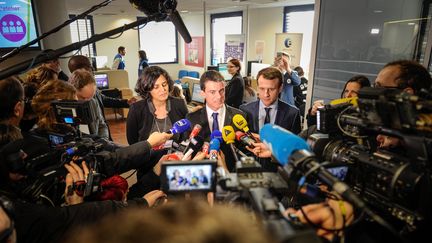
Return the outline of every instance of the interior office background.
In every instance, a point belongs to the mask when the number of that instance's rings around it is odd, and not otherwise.
[[[304,30],[309,43],[303,42],[301,65],[306,69],[309,81],[307,105],[313,100],[323,98],[327,100],[339,97],[345,81],[357,74],[365,74],[373,81],[385,63],[402,58],[417,60],[429,68],[432,42],[430,24],[430,0],[312,0],[270,1],[266,4],[256,5],[252,3],[267,1],[251,0],[224,8],[206,9],[211,3],[219,0],[209,0],[205,1],[195,1],[194,10],[181,14],[191,36],[205,36],[205,67],[214,63],[215,50],[212,51],[212,19],[219,16],[241,15],[241,33],[245,35],[245,60],[257,60],[255,53],[255,41],[265,41],[265,47],[261,62],[271,64],[275,55],[275,34],[286,31],[297,32]],[[94,44],[96,56],[107,56],[109,67],[117,51],[117,47],[121,45],[126,47],[126,63],[129,76],[129,88],[134,89],[137,80],[138,58],[138,49],[149,50],[147,46],[140,46],[139,30],[128,30],[116,39],[105,39]],[[40,34],[46,32],[68,19],[70,15],[84,12],[85,8],[71,10],[71,2],[67,0],[35,0],[36,15]],[[109,6],[101,9],[91,15],[92,25],[91,33],[100,33],[134,21],[143,14],[137,11],[131,13],[128,6],[116,9],[116,0]],[[178,70],[185,69],[202,73],[206,69],[185,65],[184,40],[178,35],[176,40],[177,46],[177,61],[168,64],[158,64],[169,72],[173,79],[177,78]],[[43,41],[43,47],[57,49],[72,42],[71,29],[67,27]],[[30,50],[0,64],[1,69],[32,57],[38,53]],[[287,7],[295,11],[300,7],[300,13],[295,19],[304,17],[305,21],[286,23],[286,15]],[[302,13],[301,7],[313,5],[313,14]],[[61,59],[62,67],[67,73],[67,59]],[[162,40],[167,36],[152,36],[157,40]],[[306,27],[307,23],[314,23],[313,27]],[[156,57],[149,55],[149,63]],[[183,3],[179,0],[179,7]]]

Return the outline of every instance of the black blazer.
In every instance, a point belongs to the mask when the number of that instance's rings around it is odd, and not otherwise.
[[[275,124],[280,126],[290,131],[295,134],[297,134],[301,131],[300,120],[300,115],[299,110],[295,107],[288,104],[278,99],[278,109],[275,121]],[[255,133],[259,133],[259,119],[258,121],[259,113],[259,100],[250,103],[241,105],[240,109],[246,113],[246,117],[250,130]]]
[[[186,117],[191,123],[193,128],[194,124],[199,124],[203,127],[198,135],[204,138],[204,141],[209,141],[210,139],[211,132],[208,121],[206,110],[206,105],[202,108],[192,113],[189,113]],[[231,151],[230,147],[223,143],[221,145],[221,149],[225,156],[225,161],[230,172],[233,172],[235,169],[235,159]],[[238,129],[233,125],[232,120],[233,116],[237,114],[246,115],[240,110],[226,105],[226,111],[224,123],[224,126],[229,125],[233,126],[236,132]],[[220,128],[222,132],[222,127],[220,127]]]
[[[226,87],[226,95],[225,102],[226,104],[235,108],[239,108],[239,107],[242,103],[243,99],[244,89],[245,86],[244,81],[241,75],[237,73],[228,83]]]
[[[154,114],[150,111],[148,103],[150,99],[143,99],[131,105],[130,108],[127,119],[126,129],[127,135],[127,139],[129,144],[133,144],[139,141],[145,140],[149,137],[153,124],[154,118]],[[183,99],[170,96],[167,101],[169,103],[169,107],[168,116],[173,123],[181,119],[185,118],[188,111],[187,107]]]

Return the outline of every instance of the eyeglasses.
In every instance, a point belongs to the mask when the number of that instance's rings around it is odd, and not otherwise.
[[[402,90],[405,88],[398,86],[386,86],[379,84],[381,83],[375,82],[373,85],[374,88],[379,88],[394,89],[402,89]]]
[[[227,65],[228,68],[234,68],[236,66],[232,65]]]

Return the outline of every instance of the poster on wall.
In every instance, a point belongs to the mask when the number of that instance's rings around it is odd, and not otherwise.
[[[291,59],[291,66],[295,67],[300,65],[301,50],[302,46],[303,34],[301,33],[276,33],[275,55],[275,57],[277,52],[284,51],[288,53],[290,55]]]
[[[255,52],[256,60],[261,61],[263,58],[265,46],[265,41],[263,40],[256,40],[255,43]]]
[[[226,35],[225,38],[225,45],[224,60],[225,64],[229,58],[230,59],[235,58],[241,60],[239,61],[243,61],[244,52],[245,40],[244,35],[240,34],[237,34],[233,35]]]
[[[199,67],[204,67],[204,50],[203,45],[204,37],[192,37],[192,41],[189,43],[185,43],[185,65],[187,65]]]

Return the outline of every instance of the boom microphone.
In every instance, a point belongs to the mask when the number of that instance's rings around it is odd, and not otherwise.
[[[286,130],[279,126],[271,124],[265,124],[260,132],[261,140],[268,146],[271,151],[273,156],[281,163],[284,165],[285,171],[299,170],[302,174],[315,175],[323,182],[329,186],[346,200],[352,203],[359,208],[365,208],[366,206],[364,202],[352,191],[348,185],[338,179],[318,163],[306,142],[301,138]],[[294,169],[290,169],[291,166]]]
[[[181,17],[176,9],[177,5],[177,0],[128,0],[135,8],[149,16],[156,14],[167,14],[171,20],[171,21],[186,43],[190,43],[192,40],[190,35]],[[165,19],[161,19],[161,21]]]
[[[240,114],[235,114],[233,118],[233,122],[236,127],[241,130],[248,134],[255,142],[258,142],[255,137],[254,137],[250,131],[250,130],[247,125],[249,125],[248,124],[245,118]]]
[[[260,137],[263,142],[268,146],[273,155],[282,165],[286,165],[290,156],[297,150],[301,150],[303,149],[310,150],[310,149],[306,142],[301,138],[295,135],[289,131],[279,126],[272,124],[265,124],[262,128],[260,132]]]
[[[175,135],[174,134],[182,133],[190,129],[191,124],[189,120],[185,119],[181,119],[173,124],[173,126],[167,133]]]

